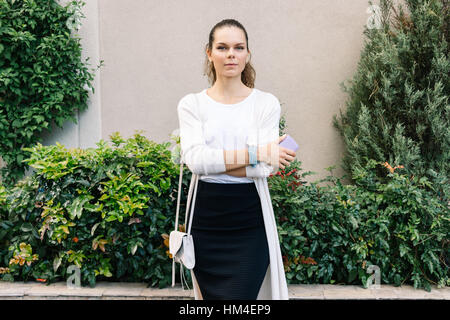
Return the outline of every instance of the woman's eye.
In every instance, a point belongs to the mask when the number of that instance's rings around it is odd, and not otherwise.
[[[244,49],[244,47],[236,47],[239,49]],[[221,46],[219,47],[217,48],[220,49],[225,48]]]

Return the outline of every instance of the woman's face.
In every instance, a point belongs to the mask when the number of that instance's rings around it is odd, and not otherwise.
[[[240,76],[245,67],[249,53],[247,49],[246,41],[244,32],[240,29],[236,27],[223,27],[215,31],[215,39],[213,44],[211,53],[207,52],[209,60],[214,64],[217,76],[232,77]],[[234,64],[232,65],[226,65],[228,64]]]

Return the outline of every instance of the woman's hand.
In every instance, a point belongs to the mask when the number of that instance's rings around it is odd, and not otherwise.
[[[287,136],[285,133],[284,135],[278,138],[278,139],[260,147],[258,147],[258,160],[265,162],[270,165],[277,168],[285,169],[285,166],[289,165],[291,161],[293,161],[296,155],[296,152],[287,148],[280,146],[279,143],[284,140]]]

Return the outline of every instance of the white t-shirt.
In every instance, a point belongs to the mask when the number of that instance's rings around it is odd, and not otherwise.
[[[268,176],[274,168],[263,163],[259,163],[256,167],[246,166],[247,177],[237,177],[226,174],[225,162],[223,156],[223,150],[229,150],[244,149],[249,141],[253,144],[267,143],[278,138],[280,113],[281,109],[278,99],[272,94],[253,88],[251,94],[241,101],[234,104],[225,104],[217,102],[207,94],[205,89],[198,93],[188,94],[181,99],[178,105],[178,113],[180,124],[181,147],[184,154],[184,161],[193,173],[199,174],[199,179],[207,182],[224,183],[254,183],[253,177]],[[258,127],[264,127],[263,132],[258,131]]]
[[[214,148],[229,150],[245,149],[250,128],[250,122],[253,116],[253,105],[255,101],[254,94],[257,89],[253,88],[251,94],[241,101],[234,104],[223,104],[216,101],[207,94],[205,89],[199,93],[199,103],[208,106],[202,110],[206,111],[203,132],[207,145]],[[253,179],[246,177],[237,177],[222,173],[216,174],[202,175],[198,178],[206,182],[225,183],[253,183]]]

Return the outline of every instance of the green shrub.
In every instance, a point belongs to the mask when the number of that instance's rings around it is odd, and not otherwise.
[[[299,162],[293,162],[286,170],[270,178],[269,183],[274,209],[278,222],[286,274],[289,283],[332,283],[361,284],[366,287],[368,277],[367,268],[370,264],[380,267],[381,283],[400,285],[407,282],[430,291],[430,284],[441,286],[450,285],[449,268],[449,250],[450,214],[448,202],[436,197],[432,185],[426,178],[409,177],[398,172],[402,168],[391,168],[387,163],[383,164],[371,160],[365,169],[357,171],[354,177],[357,185],[342,185],[339,178],[331,176],[307,185],[300,179],[307,174],[300,175]],[[380,165],[389,168],[388,180],[381,182],[376,173]],[[331,183],[320,187],[319,182]]]
[[[75,32],[82,16],[81,9],[85,2],[71,1],[64,6],[60,5],[57,0],[42,0],[24,1],[2,0],[0,6],[0,155],[7,165],[0,172],[3,183],[11,186],[23,176],[26,166],[22,161],[30,155],[23,147],[29,147],[40,141],[42,131],[52,130],[52,123],[61,128],[63,123],[70,120],[76,123],[76,112],[85,110],[88,106],[89,88],[94,93],[92,83],[96,69],[88,67],[88,57],[82,62],[82,49],[79,36]],[[98,69],[103,64],[101,60]]]
[[[61,144],[45,147],[39,144],[31,149],[31,157],[26,160],[37,172],[22,180],[12,189],[0,188],[0,202],[3,206],[0,217],[0,275],[3,280],[36,280],[50,282],[67,279],[67,267],[74,264],[80,267],[83,285],[95,285],[96,280],[147,282],[152,286],[166,287],[171,281],[171,260],[168,253],[168,234],[174,227],[179,169],[167,144],[157,144],[138,134],[125,141],[117,132],[111,136],[112,146],[101,140],[95,149],[65,149]],[[330,175],[319,181],[308,183],[303,179],[314,172],[303,172],[299,161],[295,160],[291,165],[271,176],[268,181],[279,233],[284,265],[288,283],[341,283],[367,286],[368,266],[375,265],[380,269],[382,283],[399,285],[405,283],[430,290],[430,284],[449,285],[449,241],[450,219],[448,199],[437,197],[432,184],[425,177],[419,178],[402,174],[402,169],[371,160],[366,168],[354,171],[355,185],[343,185],[340,179]],[[186,170],[182,181],[181,213],[185,204],[191,174]],[[376,174],[380,167],[388,171],[386,179],[380,179]]]
[[[403,1],[379,0],[380,26],[376,28],[364,28],[364,45],[353,77],[345,82],[341,83],[341,87],[348,96],[345,109],[340,111],[339,117],[333,115],[333,125],[340,133],[346,148],[343,159],[344,168],[347,173],[361,167],[369,160],[386,161],[393,165],[401,164],[405,166],[404,170],[416,176],[427,176],[430,180],[429,169],[433,169],[441,177],[450,177],[450,110],[449,106],[450,78],[449,40],[450,28],[449,20],[450,8],[448,0],[407,0]],[[379,167],[378,176],[385,176],[385,170]],[[446,185],[436,185],[437,190]],[[442,192],[449,192],[448,188]]]
[[[98,278],[114,281],[145,281],[154,286],[166,286],[170,280],[171,266],[162,234],[173,231],[176,193],[178,186],[178,166],[172,161],[168,143],[158,144],[150,141],[140,134],[135,134],[132,138],[125,140],[116,133],[111,136],[112,146],[101,140],[95,149],[66,149],[58,143],[52,147],[39,144],[29,150],[32,156],[25,161],[36,170],[34,174],[20,181],[7,197],[9,213],[1,223],[4,239],[9,239],[0,249],[1,265],[10,266],[8,276],[23,280],[36,279],[45,279],[48,283],[67,278],[67,266],[74,264],[81,268],[82,284],[94,285]],[[27,246],[39,256],[29,264],[19,265],[13,260],[18,246]],[[187,172],[182,181],[185,195],[190,176]]]

